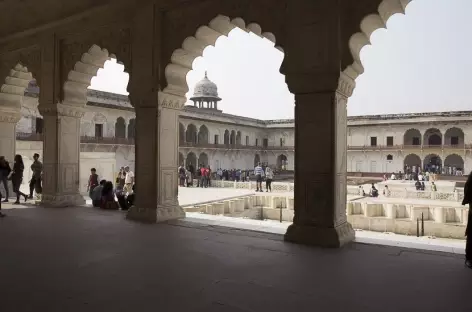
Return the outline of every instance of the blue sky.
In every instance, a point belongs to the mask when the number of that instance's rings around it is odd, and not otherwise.
[[[376,31],[371,38],[372,45],[364,48],[360,54],[366,72],[358,78],[356,89],[348,104],[348,115],[360,115],[463,110],[472,110],[472,100],[467,90],[472,88],[472,32],[472,21],[467,14],[472,11],[472,0],[414,0],[408,7],[405,15],[395,15],[388,21],[387,28]],[[227,113],[263,119],[293,118],[294,110],[294,100],[286,85],[284,76],[279,73],[280,65],[284,54],[274,48],[272,43],[257,36],[235,29],[226,37],[219,38],[215,46],[205,49],[203,57],[197,59],[193,65],[194,69],[186,76],[190,87],[189,97],[193,91],[193,85],[201,79],[207,70],[209,78],[218,85],[219,96],[224,98],[218,107]],[[128,78],[120,65],[109,63],[92,82],[92,88],[121,93],[125,92]]]

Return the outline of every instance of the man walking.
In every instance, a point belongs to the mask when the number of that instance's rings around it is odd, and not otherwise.
[[[8,178],[9,174],[11,173],[11,169],[9,164],[6,160],[4,156],[0,156],[0,183],[2,183],[6,192],[3,202],[8,202],[9,195]],[[1,194],[0,197],[2,197]]]
[[[42,181],[41,177],[43,169],[43,165],[39,160],[39,155],[40,154],[36,153],[33,156],[33,164],[31,165],[32,175],[33,173],[29,186],[30,192],[29,196],[29,200],[33,198],[33,192],[36,191],[36,194],[39,195],[42,193],[42,187],[41,185]]]

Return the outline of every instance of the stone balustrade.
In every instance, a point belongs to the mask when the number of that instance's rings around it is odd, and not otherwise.
[[[462,207],[455,203],[445,203],[440,206],[434,204],[422,203],[416,203],[412,201],[405,201],[405,203],[387,202],[377,202],[374,198],[370,201],[351,201],[347,203],[347,210],[348,220],[355,229],[360,229],[379,232],[389,232],[406,235],[416,235],[417,229],[417,220],[423,216],[425,235],[438,237],[463,239],[465,230],[467,223],[468,207]]]
[[[456,191],[452,192],[442,192],[420,191],[415,191],[404,188],[396,188],[390,190],[390,198],[424,199],[442,200],[446,201],[461,202],[464,196],[463,192]],[[248,182],[240,182],[217,180],[212,180],[212,187],[223,188],[250,189],[256,189],[256,182],[252,181]],[[294,183],[288,182],[272,182],[272,192],[294,192]],[[347,185],[347,195],[362,195],[360,192],[359,186],[351,185]],[[383,191],[381,188],[379,192]],[[263,185],[264,189],[265,185]]]
[[[388,232],[405,235],[417,235],[417,221],[423,215],[425,235],[446,238],[463,239],[467,222],[468,208],[461,206],[458,202],[446,201],[440,203],[429,200],[408,199],[396,200],[392,198],[385,198],[379,199],[358,197],[347,202],[347,219],[355,229],[359,229],[380,232]],[[292,222],[294,215],[294,195],[261,193],[261,194],[248,195],[237,198],[206,203],[201,205],[192,205],[184,207],[185,212],[198,212],[213,215],[223,215],[231,217],[257,219],[266,219]]]

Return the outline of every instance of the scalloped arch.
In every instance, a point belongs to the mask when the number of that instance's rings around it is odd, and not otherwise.
[[[395,14],[405,14],[405,9],[412,0],[383,0],[378,7],[378,14],[371,14],[367,16],[361,21],[360,28],[361,31],[352,35],[349,40],[349,46],[354,62],[342,71],[341,78],[343,80],[348,80],[352,86],[352,90],[355,88],[355,79],[364,72],[364,68],[360,59],[360,52],[365,45],[370,45],[370,38],[373,32],[381,28],[386,28],[386,24],[389,18]],[[348,96],[353,95],[351,91],[348,95]]]
[[[88,51],[83,54],[81,60],[76,63],[73,69],[69,72],[68,77],[64,84],[64,102],[73,105],[84,106],[87,101],[87,90],[90,85],[92,80],[97,74],[99,69],[103,68],[106,62],[112,58],[116,58],[115,54],[110,54],[107,49],[103,49],[94,44]]]
[[[22,65],[23,64],[18,63],[15,67],[10,70],[9,75],[5,79],[4,83],[0,86],[0,102],[2,107],[6,107],[13,110],[20,111],[22,106],[22,101],[25,91],[28,86],[30,81],[34,79],[32,74],[27,67]]]
[[[187,84],[186,77],[189,71],[191,71],[194,60],[198,57],[202,56],[205,48],[209,46],[214,46],[217,39],[223,36],[227,36],[235,28],[239,28],[247,32],[251,32],[276,44],[276,39],[274,34],[269,32],[262,32],[261,26],[255,23],[251,23],[247,25],[243,19],[238,17],[231,20],[228,16],[218,15],[207,25],[202,26],[198,28],[194,36],[187,37],[182,43],[182,47],[174,51],[171,57],[171,62],[166,66],[165,73],[167,83],[167,87],[162,91],[164,93],[184,98],[189,89]],[[279,45],[274,47],[283,52],[283,50]]]

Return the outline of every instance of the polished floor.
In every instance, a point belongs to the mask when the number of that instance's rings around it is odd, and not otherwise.
[[[280,235],[232,229],[181,221],[170,224],[144,225],[124,220],[122,213],[83,208],[60,209],[26,208],[5,211],[9,216],[0,220],[0,311],[28,311],[68,312],[77,311],[183,311],[288,311],[403,311],[472,311],[472,302],[469,297],[472,287],[472,270],[464,269],[462,256],[360,244],[352,244],[342,249],[328,250],[285,243]]]

